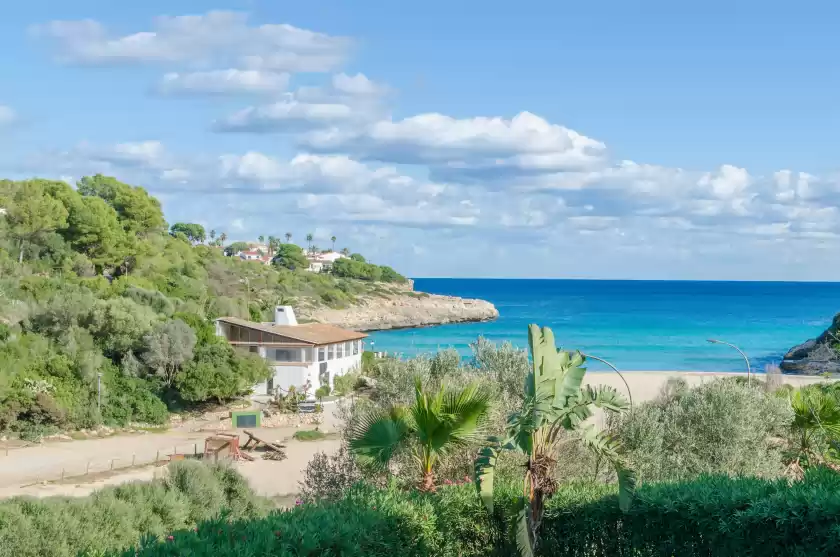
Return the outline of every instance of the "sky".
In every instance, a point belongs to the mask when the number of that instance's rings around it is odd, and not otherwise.
[[[161,199],[168,222],[195,222],[242,241],[291,232],[298,243],[310,232],[320,247],[348,248],[412,276],[741,280],[834,280],[840,267],[840,163],[840,63],[839,6],[832,2],[603,0],[584,2],[474,0],[409,2],[378,0],[235,0],[211,3],[194,0],[146,0],[142,2],[30,0],[5,7],[0,32],[0,176],[18,179],[34,176],[74,181],[99,172],[142,186]]]

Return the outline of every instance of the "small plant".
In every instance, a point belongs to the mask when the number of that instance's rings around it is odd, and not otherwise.
[[[327,437],[327,434],[324,433],[317,429],[312,430],[302,430],[296,431],[293,435],[293,439],[300,441],[316,441],[321,440]]]

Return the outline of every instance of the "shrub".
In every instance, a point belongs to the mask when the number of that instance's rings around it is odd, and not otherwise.
[[[840,476],[828,469],[813,469],[799,482],[718,476],[706,476],[687,483],[650,484],[639,488],[634,506],[626,513],[620,512],[614,485],[586,483],[563,484],[547,505],[537,555],[559,557],[611,557],[624,555],[636,557],[770,557],[835,555],[840,542]],[[345,489],[340,497],[305,502],[290,511],[274,512],[264,518],[230,524],[218,519],[201,524],[197,530],[174,532],[173,539],[162,542],[149,540],[137,550],[137,557],[150,557],[188,555],[192,557],[228,557],[341,555],[346,557],[389,556],[481,557],[515,555],[512,524],[498,518],[509,514],[522,489],[513,484],[499,484],[496,489],[497,513],[491,517],[483,508],[473,486],[464,480],[461,485],[441,486],[435,494],[375,488],[360,484]],[[136,557],[133,548],[123,557]]]
[[[353,391],[359,379],[360,374],[356,372],[349,372],[342,375],[338,375],[333,378],[334,386],[333,393],[338,396],[346,395]]]
[[[613,428],[623,444],[633,466],[643,481],[689,479],[704,473],[744,474],[773,477],[782,471],[782,446],[775,438],[783,433],[792,421],[793,415],[787,400],[768,394],[759,386],[750,387],[727,379],[719,379],[690,390],[682,390],[679,385],[670,385],[660,400],[638,406],[618,419]]]
[[[138,543],[141,538],[162,539],[172,531],[194,527],[197,521],[216,519],[224,515],[235,519],[254,518],[265,515],[265,507],[236,472],[229,468],[217,465],[209,466],[194,462],[171,463],[168,478],[145,483],[131,483],[103,489],[86,498],[15,498],[0,502],[0,557],[74,557],[80,554],[101,555],[108,551],[119,551]]]
[[[296,431],[293,435],[293,439],[300,441],[317,441],[325,438],[326,434],[316,429],[317,430],[302,430]]]

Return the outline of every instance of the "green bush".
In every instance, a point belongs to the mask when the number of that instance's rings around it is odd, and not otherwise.
[[[782,447],[778,440],[792,423],[793,415],[789,402],[755,386],[751,387],[728,379],[718,379],[692,389],[678,383],[668,385],[659,400],[637,406],[634,410],[618,417],[613,429],[620,439],[634,468],[642,481],[689,480],[702,473],[717,473],[741,475],[776,476],[782,471]]]
[[[840,545],[840,475],[827,469],[814,469],[793,485],[781,480],[708,476],[686,483],[649,484],[639,488],[637,502],[626,515],[619,510],[615,486],[589,483],[563,484],[547,506],[537,555],[557,557],[742,557],[831,556]],[[515,555],[512,523],[499,518],[509,515],[522,486],[507,483],[497,486],[497,514],[492,517],[486,513],[473,487],[465,479],[461,485],[441,486],[435,494],[373,488],[360,484],[345,489],[341,497],[306,502],[289,511],[274,512],[264,518],[230,524],[218,519],[201,524],[197,530],[176,531],[165,543],[151,540],[122,554],[126,557],[154,557],[173,556],[209,557],[306,556],[341,555],[346,557],[389,556],[481,557]]]
[[[194,527],[197,522],[216,519],[223,516],[235,519],[254,518],[265,515],[265,503],[255,496],[238,474],[230,468],[193,462],[178,462],[170,465],[168,478],[145,483],[131,483],[103,489],[86,498],[15,498],[0,502],[0,557],[74,557],[79,554],[101,555],[109,551],[121,551],[139,542],[141,538],[164,539],[172,531]]]

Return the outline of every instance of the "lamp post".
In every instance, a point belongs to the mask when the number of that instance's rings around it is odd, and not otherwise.
[[[98,391],[97,406],[98,412],[101,416],[101,383],[102,373],[97,373],[97,383]]]
[[[748,377],[748,385],[751,385],[751,368],[749,360],[747,356],[743,351],[733,344],[721,340],[715,339],[707,339],[707,342],[714,344],[719,344],[728,346],[736,350],[743,358],[746,364]]]
[[[592,359],[600,362],[606,365],[610,368],[617,373],[624,383],[627,389],[631,411],[633,406],[632,393],[629,385],[623,375],[614,365],[607,361],[599,357],[584,353],[581,353],[585,358]]]

